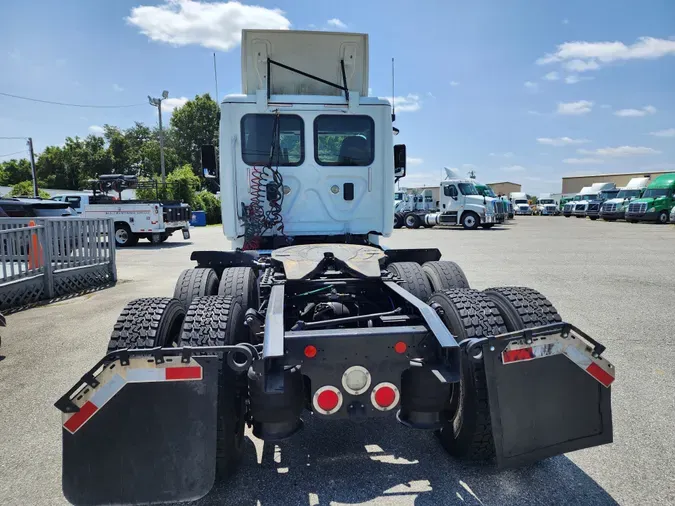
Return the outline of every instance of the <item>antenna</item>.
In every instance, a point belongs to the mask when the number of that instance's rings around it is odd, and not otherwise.
[[[214,51],[213,56],[214,74],[216,95],[215,100],[217,104],[219,100],[218,93],[218,86],[217,73],[216,58],[216,54]]]
[[[476,179],[475,171],[472,170],[468,172],[468,175],[470,179]]]
[[[395,84],[394,63],[394,59],[392,56],[392,122],[394,122],[396,118],[395,113]]]

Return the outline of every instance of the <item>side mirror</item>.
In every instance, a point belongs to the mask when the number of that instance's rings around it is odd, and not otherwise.
[[[406,147],[404,144],[394,145],[394,170],[395,182],[402,178],[406,176]]]
[[[216,153],[214,145],[201,145],[201,164],[203,172],[205,178],[218,178],[218,173],[216,161]]]

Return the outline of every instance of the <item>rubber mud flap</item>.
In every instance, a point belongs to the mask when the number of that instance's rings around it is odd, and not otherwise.
[[[605,387],[566,356],[561,354],[525,361],[503,364],[501,354],[508,344],[518,338],[497,338],[481,346],[485,368],[497,464],[500,468],[522,466],[556,455],[612,442],[611,388]]]
[[[127,382],[73,433],[63,427],[63,463],[62,486],[66,499],[74,505],[130,504],[189,501],[201,498],[209,492],[215,482],[217,381],[218,365],[216,357],[199,356],[192,358],[202,366],[202,379],[189,381]],[[112,382],[100,386],[104,388]]]

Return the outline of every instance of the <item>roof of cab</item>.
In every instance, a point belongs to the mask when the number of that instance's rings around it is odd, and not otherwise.
[[[664,174],[657,177],[649,184],[648,189],[665,189],[675,187],[675,173],[667,173],[669,174]]]

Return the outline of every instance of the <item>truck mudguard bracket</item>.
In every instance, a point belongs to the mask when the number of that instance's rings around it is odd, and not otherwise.
[[[611,390],[609,386],[614,381],[614,367],[595,351],[602,351],[602,346],[571,325],[560,323],[466,342],[465,352],[484,363],[497,463],[501,467],[521,466],[555,455],[612,442]]]
[[[223,268],[232,267],[254,267],[258,255],[256,251],[193,251],[191,255],[190,259],[197,262],[199,268],[213,268],[220,272]]]
[[[430,248],[428,249],[385,249],[384,251],[386,256],[385,259],[386,263],[397,262],[415,262],[421,264],[430,261],[437,261],[441,259],[441,254],[439,250],[435,248]]]

